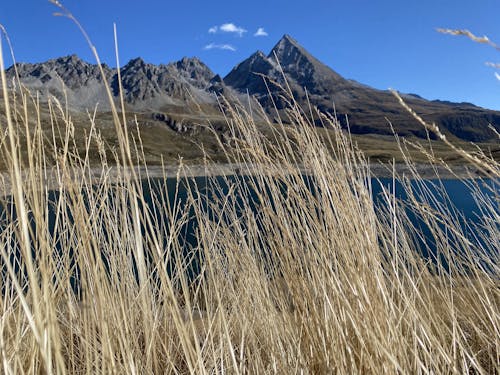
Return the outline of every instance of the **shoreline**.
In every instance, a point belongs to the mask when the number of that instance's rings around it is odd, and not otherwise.
[[[183,178],[206,177],[240,175],[253,175],[258,170],[257,166],[232,163],[216,163],[211,165],[191,164],[166,165],[162,166],[157,165],[147,166],[136,166],[132,169],[138,179],[144,180],[148,178]],[[458,166],[450,166],[449,169],[443,166],[415,164],[413,172],[407,164],[370,164],[370,173],[373,178],[392,178],[394,169],[397,179],[405,178],[414,179],[414,172],[424,179],[464,179],[485,177],[470,167],[462,165]],[[63,176],[76,183],[82,179],[89,179],[95,184],[106,181],[111,183],[124,178],[125,173],[133,173],[130,167],[125,168],[114,166],[110,166],[102,168],[91,167],[81,171],[76,171],[71,175]],[[56,190],[61,184],[61,174],[53,167],[45,172],[45,176],[37,179],[42,181],[47,190]],[[0,172],[0,195],[7,196],[12,189],[10,178],[7,172]],[[22,171],[23,180],[29,176],[29,171]],[[303,175],[308,173],[306,168],[298,167]],[[270,171],[280,166],[271,166]]]

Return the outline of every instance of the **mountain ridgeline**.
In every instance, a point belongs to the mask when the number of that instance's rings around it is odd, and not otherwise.
[[[342,124],[356,134],[392,134],[391,124],[400,135],[426,136],[426,131],[400,105],[390,92],[375,89],[352,80],[344,78],[310,54],[290,36],[285,35],[267,55],[259,50],[239,64],[224,78],[214,73],[198,58],[186,58],[174,63],[156,65],[147,63],[140,58],[133,59],[120,69],[121,85],[128,110],[145,113],[171,112],[180,113],[195,113],[199,110],[218,109],[217,95],[223,95],[231,100],[238,99],[246,100],[247,93],[259,101],[266,112],[273,118],[277,115],[276,108],[286,121],[285,109],[288,104],[283,95],[283,87],[288,87],[299,104],[305,106],[311,104],[323,112],[331,114],[335,111]],[[96,107],[103,112],[110,109],[105,89],[103,75],[110,86],[112,94],[118,101],[119,91],[118,71],[105,65],[100,68],[73,55],[35,64],[19,63],[5,71],[12,87],[16,85],[16,71],[22,84],[30,89],[38,91],[43,99],[53,96],[66,99],[72,110],[80,111]],[[403,96],[406,102],[427,121],[436,123],[447,136],[475,142],[492,141],[498,138],[493,129],[500,132],[500,112],[485,109],[469,103],[454,103],[442,101],[428,101],[416,95],[408,94]],[[317,118],[317,125],[321,127],[321,121]]]

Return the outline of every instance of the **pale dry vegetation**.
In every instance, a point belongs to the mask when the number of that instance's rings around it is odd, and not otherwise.
[[[439,204],[445,195],[431,194],[418,175],[410,176],[417,184],[397,176],[408,191],[408,201],[399,201],[390,189],[383,189],[383,205],[374,205],[369,164],[333,118],[322,118],[331,130],[329,138],[319,137],[305,114],[291,102],[290,113],[294,126],[272,127],[274,137],[264,136],[244,109],[231,107],[224,113],[233,138],[221,145],[230,160],[241,165],[239,173],[247,177],[207,177],[202,187],[191,181],[181,200],[176,198],[189,168],[179,164],[176,192],[147,188],[153,181],[130,167],[140,162],[141,141],[128,139],[121,114],[114,112],[118,147],[110,153],[89,115],[89,132],[83,142],[98,155],[76,151],[72,120],[62,105],[51,102],[51,118],[61,132],[49,138],[26,109],[38,103],[26,92],[13,101],[2,78],[6,112],[1,124],[1,154],[8,168],[12,191],[4,192],[0,231],[1,268],[0,321],[0,364],[5,374],[39,373],[194,374],[236,373],[249,374],[338,373],[355,374],[464,373],[493,374],[498,371],[500,351],[499,321],[499,164],[483,155],[471,160],[490,174],[489,192],[480,189],[481,180],[469,181],[481,209],[476,241],[459,223],[458,214],[450,205]],[[416,215],[428,225],[440,262],[421,256],[426,247],[411,217]],[[99,178],[92,178],[90,158],[99,159]],[[52,172],[57,194],[51,193],[45,175]],[[118,175],[111,178],[108,173],[110,164],[118,165]],[[192,230],[197,241],[184,242],[187,229]]]

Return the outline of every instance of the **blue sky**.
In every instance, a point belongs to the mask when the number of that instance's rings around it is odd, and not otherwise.
[[[60,0],[78,18],[94,42],[103,61],[114,67],[113,21],[117,23],[121,64],[138,55],[153,63],[167,63],[188,56],[198,56],[216,73],[226,75],[233,66],[259,49],[267,53],[284,33],[290,34],[312,54],[344,76],[380,89],[394,88],[403,92],[416,93],[426,98],[470,102],[489,108],[500,109],[500,81],[495,77],[493,68],[486,66],[486,62],[500,63],[500,52],[490,47],[474,43],[465,38],[439,34],[435,28],[466,28],[479,35],[486,35],[500,43],[500,0],[421,0],[417,1],[375,0],[326,1],[310,0],[199,1]],[[51,15],[58,9],[46,0],[1,0],[0,5],[0,23],[6,27],[13,44],[17,61],[37,62],[64,55],[75,53],[85,60],[94,62],[88,46],[75,25],[67,19]],[[262,35],[255,36],[260,27]]]

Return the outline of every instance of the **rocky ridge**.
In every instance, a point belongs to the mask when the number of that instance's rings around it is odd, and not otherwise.
[[[295,41],[292,37],[285,35],[276,45],[267,56],[261,52],[257,52],[235,67],[224,79],[227,85],[241,93],[247,90],[258,98],[265,108],[271,113],[275,112],[274,103],[280,111],[288,105],[282,98],[284,82],[284,76],[294,98],[306,109],[310,103],[324,113],[333,113],[334,109],[343,125],[347,127],[346,114],[352,133],[392,135],[391,123],[400,135],[414,135],[425,138],[426,132],[400,105],[390,91],[378,90],[352,80],[345,79],[333,70],[319,61]],[[428,101],[414,94],[406,95],[402,94],[406,102],[427,121],[435,123],[449,136],[476,142],[496,139],[495,132],[489,128],[490,124],[500,131],[500,113],[484,109],[468,103],[453,103],[441,101]],[[266,85],[263,77],[269,77]],[[318,126],[321,121],[317,119]]]
[[[349,116],[349,126],[353,133],[368,134],[392,134],[390,122],[401,135],[425,136],[425,130],[405,112],[391,93],[369,87],[355,81],[346,79],[314,57],[289,35],[284,35],[267,56],[259,50],[240,63],[224,78],[214,73],[198,58],[186,58],[167,64],[153,65],[138,57],[130,61],[120,69],[124,98],[128,108],[134,111],[157,114],[177,108],[193,112],[201,105],[217,108],[216,94],[234,99],[242,98],[248,94],[254,97],[272,117],[276,116],[275,105],[282,116],[286,116],[284,110],[288,103],[282,99],[282,87],[288,86],[298,103],[305,106],[311,104],[323,112],[333,113],[334,107],[345,127],[345,114]],[[98,110],[108,110],[109,106],[105,89],[103,75],[111,87],[112,93],[118,103],[119,87],[117,70],[104,65],[101,72],[98,66],[81,60],[75,54],[38,64],[20,63],[6,71],[11,87],[17,87],[16,70],[22,84],[30,89],[38,91],[44,100],[52,96],[64,101],[66,97],[70,107],[75,110],[86,110],[98,104]],[[500,131],[500,112],[484,109],[468,103],[453,103],[442,101],[428,101],[413,93],[404,96],[409,105],[430,122],[435,122],[447,135],[470,141],[478,142],[496,140],[496,135],[489,125]]]

